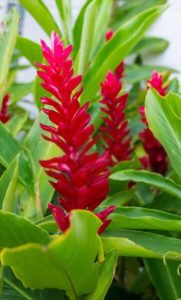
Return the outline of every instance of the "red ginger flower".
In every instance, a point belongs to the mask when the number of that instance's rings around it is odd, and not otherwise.
[[[42,103],[51,107],[42,109],[48,116],[54,126],[48,125],[40,124],[44,131],[50,133],[47,135],[43,135],[44,138],[54,143],[64,152],[63,156],[56,157],[46,160],[40,162],[49,176],[55,179],[50,182],[55,189],[61,196],[57,199],[62,207],[49,204],[50,211],[51,210],[58,225],[63,232],[69,227],[69,214],[72,209],[87,209],[93,211],[105,198],[109,191],[108,174],[108,157],[107,152],[100,156],[96,150],[90,153],[90,149],[95,145],[95,141],[92,137],[94,126],[89,124],[91,117],[87,111],[88,103],[81,107],[79,101],[79,97],[82,91],[79,87],[82,79],[81,75],[74,77],[74,71],[72,67],[72,61],[69,57],[72,50],[72,46],[65,47],[57,34],[53,33],[51,38],[52,44],[52,49],[49,48],[44,41],[41,41],[43,55],[48,64],[36,64],[40,69],[38,72],[39,77],[43,80],[42,87],[51,93],[56,98],[52,99],[47,97],[41,99]],[[98,229],[100,234],[112,220],[107,220],[107,216],[116,208],[112,205],[97,215],[103,222],[102,226]]]
[[[110,164],[112,165],[121,161],[126,160],[130,158],[131,148],[131,141],[129,135],[128,123],[126,119],[125,120],[125,115],[124,110],[126,105],[128,94],[124,94],[120,96],[119,95],[122,88],[122,83],[115,74],[109,71],[106,76],[105,80],[102,84],[101,92],[103,97],[101,101],[105,106],[100,109],[106,114],[103,118],[105,125],[101,129],[103,133],[103,137],[105,142],[105,148],[109,154],[110,160]]]
[[[146,169],[150,167],[153,171],[164,175],[166,173],[168,165],[167,156],[167,155],[163,147],[160,143],[153,135],[149,128],[148,129],[148,125],[145,114],[145,109],[142,105],[139,110],[141,115],[141,119],[143,123],[147,126],[147,128],[143,130],[140,134],[140,136],[143,146],[145,150],[148,155],[141,158],[140,160],[144,168],[146,168]],[[159,75],[157,71],[154,71],[150,80],[148,80],[148,88],[151,87],[155,88],[161,96],[165,96],[168,85],[164,86],[163,85],[163,79],[161,75]]]
[[[148,80],[147,84],[148,88],[151,87],[152,87],[157,90],[157,91],[161,96],[165,96],[166,95],[166,91],[168,87],[168,85],[163,86],[163,79],[162,75],[159,75],[157,71],[153,71],[152,76],[153,77],[149,80]]]
[[[6,94],[3,99],[3,100],[0,112],[0,120],[2,123],[6,123],[10,118],[10,115],[9,115],[7,110],[9,101],[9,94]]]

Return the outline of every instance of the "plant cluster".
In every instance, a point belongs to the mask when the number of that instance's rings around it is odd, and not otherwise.
[[[181,139],[180,127],[181,113],[179,83],[173,76],[177,71],[163,66],[148,66],[143,64],[144,53],[160,53],[168,47],[168,41],[157,37],[145,37],[146,31],[165,10],[165,1],[138,1],[86,0],[74,24],[71,24],[71,0],[55,1],[61,20],[60,29],[50,12],[41,0],[31,1],[19,0],[20,5],[30,13],[50,38],[50,44],[42,40],[40,44],[18,35],[18,14],[16,9],[11,10],[1,24],[0,39],[0,55],[2,63],[0,69],[0,219],[0,294],[2,299],[12,299],[47,300],[51,299],[92,300],[115,299],[172,300],[181,298],[181,289],[179,271],[181,256],[181,243],[180,238],[181,224],[180,205],[181,195],[181,163],[180,159]],[[35,81],[27,83],[15,81],[17,73],[30,67],[36,68]],[[32,93],[34,97],[34,103],[39,111],[35,120],[22,104],[27,104],[26,96]],[[18,59],[22,56],[26,58],[30,64],[20,65]]]

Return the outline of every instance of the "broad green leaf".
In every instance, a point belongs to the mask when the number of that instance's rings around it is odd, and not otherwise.
[[[146,10],[155,6],[156,5],[166,4],[167,2],[167,0],[146,0],[148,1],[140,0],[135,1],[129,0],[125,0],[117,2],[119,4],[115,7],[114,12],[114,13],[111,24],[111,28],[116,28],[127,21],[131,18]]]
[[[89,60],[91,52],[94,34],[95,27],[96,13],[98,7],[97,4],[97,0],[94,0],[87,6],[84,17],[82,33],[81,38],[79,54],[78,53],[77,60],[79,60],[75,62],[75,64],[77,67],[77,73],[79,74],[83,74],[85,70],[86,65],[89,63]]]
[[[19,2],[32,16],[47,34],[49,37],[53,29],[54,31],[60,34],[61,34],[59,28],[54,19],[50,11],[46,6],[42,0],[33,0],[29,1],[25,0],[19,0]]]
[[[122,228],[127,229],[134,229],[155,230],[177,231],[180,232],[181,230],[181,217],[177,215],[164,212],[152,209],[141,208],[137,207],[118,207],[111,215],[112,222],[109,226],[109,230],[118,230]]]
[[[134,64],[132,65],[126,65],[125,72],[126,75],[124,79],[122,80],[126,83],[127,83],[131,84],[138,83],[143,80],[146,80],[150,78],[153,71],[156,70],[159,72],[175,72],[177,71],[166,67],[160,66],[156,66],[158,65],[153,66],[139,65]]]
[[[17,185],[19,168],[19,153],[12,163],[11,168],[12,173],[11,175],[11,179],[6,190],[6,192],[3,199],[0,201],[4,201],[2,203],[2,209],[6,211],[13,212],[14,212],[15,200],[15,193]],[[7,180],[7,170],[5,173]],[[4,174],[2,177],[3,182],[4,182],[4,178],[3,180]],[[8,169],[8,173],[9,175],[9,171]],[[13,169],[12,167],[13,164]],[[1,178],[0,181],[1,183]],[[2,197],[1,195],[0,197]]]
[[[28,115],[27,113],[22,113],[18,115],[9,120],[9,121],[6,125],[7,129],[8,127],[9,132],[11,132],[11,135],[15,137],[18,133],[23,127],[24,126],[27,119]]]
[[[1,63],[0,70],[0,105],[2,101],[2,97],[3,97],[6,90],[6,84],[9,68],[15,45],[16,41],[16,37],[18,32],[18,21],[19,17],[16,9],[14,7],[0,24],[0,59]]]
[[[0,248],[4,248],[8,247],[9,248],[16,247],[22,245],[26,243],[32,243],[47,244],[50,240],[48,233],[41,228],[35,225],[27,219],[21,217],[9,212],[1,211],[0,212]]]
[[[98,280],[96,288],[94,292],[86,297],[86,300],[99,300],[104,299],[111,284],[115,273],[115,269],[117,264],[117,253],[116,251],[112,251],[105,256],[105,260],[102,264],[100,268]]]
[[[80,45],[80,38],[82,34],[83,24],[85,12],[87,8],[87,6],[94,0],[87,0],[82,7],[77,18],[73,29],[74,47],[74,53],[77,53],[79,49]]]
[[[42,60],[42,53],[41,48],[39,44],[24,37],[20,36],[18,36],[16,44],[16,48],[20,51],[21,55],[24,56],[34,67],[34,63],[37,62],[41,62]],[[45,21],[44,23],[46,23]]]
[[[181,133],[180,129],[181,123],[181,96],[177,94],[169,93],[167,97],[163,97],[159,96],[155,90],[151,89],[147,92],[146,101],[146,115],[150,129],[156,137],[164,147],[167,152],[171,162],[172,166],[180,177],[181,171],[181,159],[180,155],[181,151]]]
[[[164,262],[160,260],[150,259],[145,259],[144,262],[146,269],[151,280],[155,287],[158,294],[160,300],[169,300],[173,299],[177,300],[181,298],[181,278],[177,270],[179,266],[178,262],[173,262],[167,261],[164,265]]]
[[[128,55],[131,50],[138,42],[141,38],[145,32],[164,10],[166,6],[159,6],[151,9],[133,18],[119,28],[111,40],[104,45],[97,54],[93,60],[87,73],[85,74],[84,81],[85,88],[82,97],[82,102],[88,101],[86,99],[94,98],[99,87],[101,82],[103,81],[108,70],[114,70],[119,63]]]
[[[181,261],[181,240],[174,238],[169,237],[162,235],[147,232],[132,230],[113,230],[113,231],[108,228],[103,234],[104,237],[102,238],[103,246],[106,253],[113,250],[118,250],[118,255],[123,256],[139,257],[156,258],[160,258],[164,260],[168,259],[171,260],[176,260]]]
[[[55,0],[59,13],[61,21],[63,27],[64,33],[68,41],[72,43],[73,39],[72,34],[72,15],[71,13],[72,9],[71,4],[71,0]]]
[[[95,28],[93,38],[93,53],[94,55],[95,48],[98,46],[101,39],[104,38],[105,33],[108,26],[109,21],[110,21],[112,9],[113,3],[113,1],[107,0],[101,1],[103,0],[99,0],[97,1],[98,5],[97,12],[95,23]],[[105,43],[105,40],[104,41]]]
[[[168,178],[166,178],[157,173],[141,170],[140,171],[134,170],[124,170],[112,174],[110,177],[111,180],[120,181],[128,181],[141,182],[150,185],[166,192],[171,195],[175,196],[176,197],[177,197],[179,201],[181,198],[181,186],[175,183],[175,182]]]
[[[145,37],[139,41],[137,45],[132,49],[131,53],[134,54],[141,54],[147,52],[158,53],[162,52],[168,48],[169,44],[170,43],[166,40],[162,38],[154,37],[152,37],[148,36],[150,37]]]
[[[8,131],[2,123],[0,123],[0,145],[3,145],[0,150],[0,162],[3,166],[7,167],[12,161],[13,159],[20,150],[20,147],[16,141]]]
[[[71,299],[78,299],[79,296],[93,292],[96,286],[97,282],[100,263],[97,261],[100,251],[100,238],[97,233],[97,231],[100,225],[100,220],[88,211],[77,210],[72,212],[71,219],[71,227],[63,235],[58,237],[50,243],[46,248],[34,243],[28,244],[12,249],[4,249],[1,256],[2,264],[5,265],[11,266],[16,276],[22,281],[24,285],[33,289],[42,288],[57,288],[65,291]]]

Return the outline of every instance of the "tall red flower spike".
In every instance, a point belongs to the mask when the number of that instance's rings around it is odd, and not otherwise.
[[[0,120],[2,123],[6,123],[10,118],[10,114],[9,116],[8,112],[9,96],[9,94],[6,94],[3,99],[3,100],[0,112]]]
[[[49,204],[50,211],[51,210],[58,225],[63,233],[69,226],[69,214],[72,209],[85,209],[94,211],[106,197],[109,191],[108,174],[109,176],[108,165],[108,154],[99,155],[97,151],[90,151],[95,144],[95,140],[92,137],[94,126],[89,124],[91,117],[87,111],[88,103],[81,107],[78,101],[82,91],[80,85],[82,78],[80,75],[75,77],[70,56],[72,49],[71,45],[65,48],[63,43],[56,33],[52,33],[51,41],[53,45],[51,50],[44,41],[41,41],[42,48],[42,52],[47,64],[35,64],[39,67],[38,76],[43,80],[42,87],[53,95],[53,99],[46,97],[42,98],[41,102],[50,108],[45,107],[42,109],[48,116],[53,125],[40,124],[41,128],[48,134],[42,135],[45,139],[54,143],[65,153],[63,155],[39,162],[45,169],[46,173],[54,179],[50,183],[60,195],[58,199],[60,206]],[[97,215],[103,222],[102,226],[98,229],[100,234],[110,222],[106,217],[116,208],[112,205]]]
[[[113,165],[119,162],[125,160],[130,159],[131,147],[131,140],[129,136],[128,122],[126,121],[124,110],[126,105],[128,94],[124,94],[120,96],[119,95],[122,88],[122,83],[115,74],[109,71],[106,76],[105,80],[102,84],[101,92],[103,99],[102,97],[101,103],[105,105],[101,109],[105,114],[103,118],[104,122],[104,126],[101,127],[101,129],[105,143],[105,149],[109,154],[110,160],[110,164]]]
[[[145,114],[145,110],[143,106],[139,109],[141,115],[141,119],[144,124],[145,124],[147,128],[143,130],[140,134],[140,137],[144,148],[148,156],[143,156],[140,160],[144,168],[149,168],[155,172],[159,173],[164,175],[166,173],[168,165],[167,155],[163,147],[159,142],[153,135],[151,131],[149,130],[148,125]],[[154,71],[150,80],[148,80],[148,88],[151,87],[155,88],[161,96],[165,96],[168,85],[164,86],[163,85],[163,79],[161,75],[159,75],[157,71]]]

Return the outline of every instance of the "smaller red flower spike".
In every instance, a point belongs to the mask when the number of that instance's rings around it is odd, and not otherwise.
[[[99,155],[97,151],[90,151],[95,144],[95,140],[92,136],[95,127],[90,122],[91,116],[87,111],[88,107],[88,103],[80,107],[79,98],[83,89],[79,88],[82,78],[80,75],[75,77],[72,60],[70,56],[72,49],[71,45],[65,48],[63,43],[57,34],[53,33],[51,38],[52,48],[49,48],[45,42],[41,41],[43,55],[47,64],[36,64],[39,68],[38,75],[43,80],[42,87],[53,95],[54,99],[46,97],[41,99],[42,103],[47,106],[42,109],[53,125],[40,124],[42,129],[47,133],[43,137],[47,140],[56,144],[63,153],[59,156],[46,160],[40,162],[49,176],[54,179],[50,183],[60,195],[58,199],[60,206],[49,204],[49,208],[53,214],[58,225],[63,232],[70,226],[69,217],[71,210],[76,209],[85,209],[93,211],[99,206],[106,197],[109,191],[109,186],[108,177],[109,173],[108,169],[109,165],[108,153],[104,153],[103,155]],[[100,232],[106,228],[111,221],[106,218],[113,210],[112,206],[96,215],[104,222],[99,231]]]
[[[9,116],[8,112],[9,96],[9,94],[6,94],[3,99],[3,100],[0,112],[0,120],[2,123],[6,123],[10,118],[10,114]]]
[[[105,143],[105,150],[109,153],[110,161],[110,165],[112,165],[130,158],[131,148],[131,140],[129,136],[128,122],[125,118],[124,108],[125,108],[128,95],[126,94],[119,96],[119,94],[122,88],[122,83],[115,74],[110,71],[106,75],[105,81],[100,85],[102,86],[101,93],[103,98],[100,102],[105,105],[101,109],[105,115],[103,118],[104,122],[104,126],[101,127],[101,129]]]
[[[147,157],[145,156],[140,158],[140,161],[145,169],[149,168],[155,172],[159,173],[163,175],[167,172],[168,164],[167,155],[163,147],[159,142],[153,135],[151,131],[149,130],[148,125],[145,114],[145,109],[143,105],[139,110],[141,117],[142,122],[148,127],[140,133],[140,136],[143,146],[145,150],[148,155]],[[159,75],[157,71],[154,71],[150,80],[148,80],[148,83],[147,88],[152,87],[156,89],[158,93],[162,96],[165,96],[168,85],[164,86],[163,85],[163,79],[161,75]]]
[[[163,79],[162,75],[158,75],[160,74],[156,71],[153,71],[152,76],[152,77],[149,81],[148,79],[147,85],[148,89],[150,87],[152,87],[157,90],[157,91],[161,96],[165,96],[166,95],[166,91],[168,87],[168,85],[163,86]]]
[[[113,37],[114,33],[114,31],[113,30],[109,30],[108,32],[107,30],[105,37],[106,41],[108,41]]]

